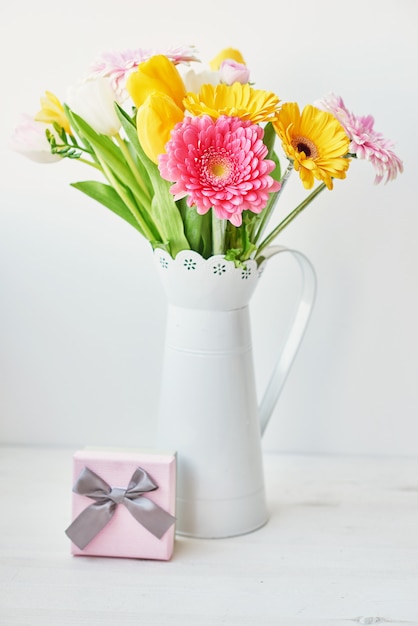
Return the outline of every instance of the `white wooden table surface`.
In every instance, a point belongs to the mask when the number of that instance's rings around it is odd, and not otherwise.
[[[418,625],[418,459],[355,458],[265,455],[266,480],[271,519],[265,527],[253,533],[236,538],[216,540],[177,539],[173,559],[167,562],[70,556],[69,541],[64,532],[70,521],[72,450],[23,447],[2,447],[0,451],[0,626],[71,626],[75,625],[114,626],[136,625],[141,626],[346,626],[353,624]]]

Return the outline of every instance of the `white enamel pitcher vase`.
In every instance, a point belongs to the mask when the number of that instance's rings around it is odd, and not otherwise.
[[[257,402],[250,325],[249,304],[266,261],[259,268],[254,261],[247,261],[244,269],[218,255],[206,260],[193,251],[182,251],[174,260],[162,250],[153,251],[157,267],[168,301],[164,357],[160,394],[157,441],[159,448],[175,450],[177,454],[177,481],[176,532],[181,535],[205,538],[219,538],[245,534],[263,526],[268,519],[264,482],[261,438],[278,398],[305,331],[315,299],[316,279],[314,270],[309,260],[299,252],[279,246],[269,248],[266,256],[289,254],[296,259],[301,272],[301,292],[292,327],[272,373],[261,403]]]

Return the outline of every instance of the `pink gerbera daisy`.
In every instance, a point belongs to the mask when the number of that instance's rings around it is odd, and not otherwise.
[[[113,88],[119,97],[126,97],[125,86],[128,75],[137,68],[139,64],[158,54],[163,54],[175,64],[183,63],[187,64],[193,61],[198,61],[195,48],[192,46],[183,46],[165,49],[165,51],[149,49],[129,49],[119,52],[110,51],[102,53],[89,68],[89,72],[87,78],[104,77],[108,77],[111,81]]]
[[[174,183],[170,189],[176,200],[186,197],[188,206],[195,206],[198,213],[202,215],[206,213],[213,207],[216,216],[221,219],[227,219],[235,226],[242,225],[242,212],[246,209],[259,214],[266,205],[270,193],[280,189],[280,184],[269,175],[275,166],[274,162],[265,158],[268,151],[262,140],[264,132],[260,126],[236,117],[221,116],[214,121],[209,115],[194,117],[186,117],[183,121],[176,125],[166,146],[166,153],[159,156],[159,169],[163,178]]]
[[[370,161],[376,171],[375,184],[379,183],[386,177],[386,182],[395,179],[398,173],[403,173],[403,164],[401,160],[393,151],[393,143],[389,140],[384,138],[382,134],[374,130],[374,119],[371,115],[365,116],[356,116],[347,109],[341,97],[331,93],[318,102],[318,106],[332,113],[344,127],[345,131],[350,139],[350,144],[349,151],[358,158]]]

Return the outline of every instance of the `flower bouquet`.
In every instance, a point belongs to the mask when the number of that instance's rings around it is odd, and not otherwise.
[[[315,276],[307,258],[295,251],[304,278],[299,310],[259,406],[256,399],[248,305],[266,259],[278,250],[271,242],[325,189],[332,190],[335,179],[344,180],[354,158],[370,161],[376,171],[376,182],[393,180],[403,167],[390,142],[374,130],[373,117],[355,117],[335,94],[326,97],[315,106],[281,101],[275,93],[255,88],[240,51],[226,48],[206,67],[201,66],[193,47],[160,52],[139,50],[103,55],[90,69],[83,81],[69,90],[64,104],[49,91],[41,100],[42,108],[33,118],[27,118],[14,135],[14,146],[36,160],[57,161],[67,158],[84,163],[98,176],[72,185],[123,218],[151,243],[169,303],[158,422],[158,447],[177,451],[177,533],[202,537],[223,537],[245,533],[260,527],[267,521],[260,436],[271,414],[307,324],[315,293]],[[304,200],[280,220],[270,220],[292,171],[296,171],[306,192]]]
[[[372,116],[356,116],[347,109],[342,99],[332,94],[313,105],[309,103],[301,110],[296,102],[281,102],[277,94],[253,87],[248,68],[240,51],[228,48],[215,57],[207,67],[202,67],[194,47],[182,47],[161,52],[140,49],[104,54],[93,63],[82,81],[69,89],[64,104],[49,90],[41,100],[41,110],[33,117],[27,116],[15,130],[11,146],[34,160],[48,163],[66,158],[85,163],[100,178],[73,183],[75,187],[96,200],[125,220],[156,248],[161,248],[174,258],[182,250],[193,250],[206,258],[219,253],[239,265],[252,258],[259,264],[266,248],[291,221],[324,189],[332,190],[334,179],[345,179],[352,159],[368,160],[376,170],[376,182],[393,180],[404,167],[390,142],[374,129]],[[307,193],[305,199],[273,228],[269,228],[270,220],[289,176],[295,169]],[[278,147],[287,164],[283,172]]]

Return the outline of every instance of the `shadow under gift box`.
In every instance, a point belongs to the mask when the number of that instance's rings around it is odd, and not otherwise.
[[[146,498],[171,515],[175,517],[176,481],[176,453],[163,453],[151,451],[144,451],[88,448],[76,452],[73,456],[73,486],[87,468],[108,484],[112,489],[126,490],[136,471],[140,468],[145,471],[157,488],[140,495],[137,501]],[[115,506],[113,515],[103,528],[82,549],[71,541],[71,554],[76,555],[115,557],[163,560],[169,560],[173,554],[176,524],[172,523],[160,539],[142,525],[131,513],[124,504],[120,503]],[[73,523],[83,511],[95,503],[94,499],[72,492],[72,519]]]

